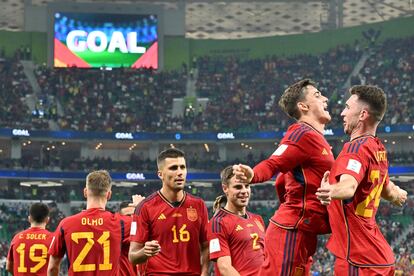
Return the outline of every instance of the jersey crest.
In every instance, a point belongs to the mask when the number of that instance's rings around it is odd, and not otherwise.
[[[192,207],[188,207],[190,208],[187,208],[187,218],[191,221],[197,221],[198,217],[198,214],[196,209]]]

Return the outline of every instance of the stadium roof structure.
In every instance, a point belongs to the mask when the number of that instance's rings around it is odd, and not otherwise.
[[[185,9],[186,37],[197,39],[235,39],[318,32],[324,30],[355,26],[385,21],[396,18],[414,15],[414,5],[413,0],[272,0],[247,1],[243,0],[211,1],[207,0],[169,0],[159,1],[143,0],[139,1],[129,0],[72,0],[63,2],[90,3],[153,4],[162,6],[164,10],[171,11]],[[24,5],[44,6],[52,2],[62,2],[58,0],[0,0],[0,30],[23,31],[24,25]]]

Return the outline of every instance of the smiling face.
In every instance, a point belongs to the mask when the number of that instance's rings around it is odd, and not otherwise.
[[[158,175],[162,182],[164,187],[170,190],[177,192],[183,190],[186,181],[187,171],[186,163],[184,157],[177,157],[175,158],[165,158],[159,165]]]
[[[322,95],[322,94],[317,88],[312,85],[308,85],[306,88],[305,96],[303,100],[298,103],[299,108],[302,110],[303,114],[307,114],[322,124],[327,124],[331,119],[328,109],[328,98]]]
[[[346,134],[351,135],[357,128],[363,114],[361,114],[364,109],[364,104],[363,104],[359,101],[358,100],[358,96],[356,95],[352,95],[347,101],[345,105],[345,107],[341,114],[342,118],[343,116],[343,121],[344,131]]]
[[[231,177],[227,184],[222,184],[222,186],[223,190],[226,195],[227,199],[227,205],[229,205],[231,211],[236,211],[234,210],[240,211],[245,210],[246,206],[248,205],[251,193],[251,191],[250,184],[240,183],[236,181],[236,176],[232,176],[234,177]]]

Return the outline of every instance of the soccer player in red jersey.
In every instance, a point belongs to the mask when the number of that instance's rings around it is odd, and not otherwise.
[[[335,275],[394,275],[394,256],[392,250],[381,233],[375,219],[381,196],[399,206],[403,204],[407,197],[407,192],[401,189],[388,179],[388,161],[385,147],[375,135],[377,127],[384,115],[386,108],[386,97],[384,92],[378,87],[366,85],[358,85],[349,89],[351,94],[341,115],[344,121],[344,130],[351,138],[350,142],[346,143],[330,171],[325,174],[317,194],[322,203],[329,205],[328,209],[332,234],[327,244],[327,248],[336,256],[335,267]]]
[[[133,203],[128,202],[126,201],[121,203],[120,205],[118,214],[125,223],[125,232],[129,233],[131,228],[132,216],[134,212],[135,207],[145,198],[139,195],[133,195]],[[133,265],[129,262],[128,255],[130,243],[130,237],[128,234],[125,239],[122,245],[119,272],[119,276],[137,276],[137,267]]]
[[[31,227],[15,235],[11,243],[7,258],[6,269],[14,275],[36,275],[43,276],[47,275],[48,249],[53,235],[45,229],[49,219],[49,210],[48,206],[42,203],[35,203],[30,207],[28,219]]]
[[[330,146],[325,139],[323,135],[325,125],[330,121],[331,117],[327,109],[327,98],[322,95],[311,80],[305,79],[294,84],[287,88],[281,97],[279,104],[286,114],[298,121],[290,126],[276,151],[268,159],[261,162],[252,169],[248,166],[239,164],[233,166],[238,181],[246,183],[260,183],[268,180],[278,172],[284,173],[284,179],[286,193],[283,202],[273,216],[267,229],[265,239],[265,260],[258,275],[309,275],[311,256],[316,252],[317,234],[325,234],[330,232],[327,210],[319,201],[315,194],[325,171],[329,170],[334,161]]]
[[[87,202],[87,209],[77,214],[66,218],[61,221],[56,230],[49,250],[50,258],[48,270],[48,276],[54,276],[58,275],[62,258],[66,254],[70,265],[68,275],[80,275],[84,276],[93,275],[105,276],[110,275],[118,275],[122,241],[130,234],[125,231],[125,222],[116,215],[110,212],[105,210],[106,205],[111,196],[111,177],[107,171],[101,170],[92,172],[86,177],[86,186],[84,190],[84,194]]]
[[[251,276],[256,276],[264,260],[264,241],[265,229],[263,220],[261,216],[248,212],[246,208],[249,202],[251,192],[249,184],[237,182],[231,165],[221,172],[221,179],[224,195],[218,196],[214,204],[215,214],[209,223],[208,232],[210,259],[216,262],[216,276],[236,275]],[[221,204],[225,202],[225,206],[221,208]]]
[[[208,275],[208,253],[207,230],[208,216],[207,209],[203,200],[186,193],[184,187],[186,181],[187,169],[184,154],[181,150],[172,148],[161,152],[157,159],[158,175],[162,182],[162,188],[145,199],[136,208],[131,228],[131,244],[129,254],[129,260],[134,264],[145,264],[144,275]]]

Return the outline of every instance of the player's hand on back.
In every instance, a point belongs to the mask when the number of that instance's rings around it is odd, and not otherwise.
[[[249,166],[241,164],[236,164],[238,165],[233,165],[233,173],[236,177],[237,181],[241,183],[250,183],[252,180],[254,176],[254,172],[252,168]]]
[[[156,255],[161,251],[161,247],[158,242],[159,241],[153,240],[151,241],[147,241],[144,245],[144,253],[147,257],[151,257]]]
[[[329,205],[332,199],[331,196],[331,190],[332,188],[330,184],[329,183],[329,176],[330,172],[328,171],[326,171],[321,181],[321,185],[320,188],[318,188],[316,195],[318,199],[319,201],[320,199],[321,204],[325,205]]]
[[[145,197],[137,194],[133,195],[132,196],[132,203],[129,204],[130,207],[136,207],[141,201],[145,199]]]

